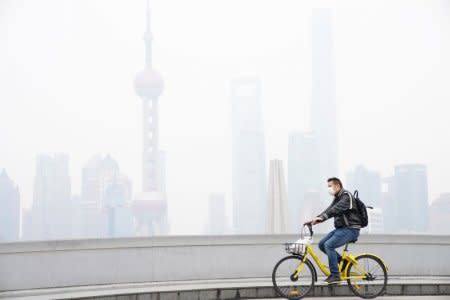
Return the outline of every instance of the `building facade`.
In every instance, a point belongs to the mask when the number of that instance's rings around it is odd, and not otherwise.
[[[332,10],[327,8],[322,8],[318,9],[313,9],[312,16],[312,115],[311,113],[312,130],[315,134],[320,162],[320,180],[326,183],[326,179],[338,175],[337,149],[337,132],[336,127],[337,123],[336,104],[335,71],[333,36],[333,21]]]
[[[125,175],[121,174],[117,161],[109,155],[103,157],[99,155],[94,155],[86,164],[82,170],[82,194],[78,204],[74,211],[78,212],[76,220],[78,230],[77,236],[85,238],[130,236],[134,234],[133,218],[131,204],[132,187],[131,182]]]
[[[66,239],[72,237],[72,217],[71,194],[71,186],[68,167],[68,157],[66,154],[58,153],[53,155],[38,155],[36,162],[36,170],[34,182],[33,203],[31,209],[25,215],[24,226],[24,234],[23,238],[29,240],[43,240]]]
[[[266,198],[266,181],[265,148],[264,134],[262,116],[261,83],[259,79],[251,78],[246,79],[237,79],[232,81],[231,86],[232,110],[232,186],[233,208],[233,233],[264,233],[266,226],[267,209]]]
[[[443,234],[450,235],[450,193],[442,193],[438,198],[434,200],[430,206],[430,233],[435,234]]]
[[[381,180],[380,176],[377,172],[371,171],[364,167],[365,166],[358,166],[352,171],[347,174],[346,188],[352,192],[358,189],[359,196],[367,206],[368,205],[381,208]]]
[[[316,214],[318,214],[321,207],[320,195],[320,188],[325,189],[325,182],[320,181],[320,171],[319,156],[316,138],[313,133],[294,132],[289,135],[288,148],[288,207],[290,224],[289,231],[293,232],[297,232],[303,223]],[[316,203],[308,203],[313,200]]]
[[[286,234],[289,226],[288,205],[287,192],[283,165],[281,160],[275,159],[270,161],[268,190],[268,228],[267,232],[270,234]]]
[[[395,166],[395,171],[393,176],[387,180],[387,190],[384,196],[383,210],[384,214],[385,233],[420,233],[427,232],[429,227],[428,194],[428,188],[427,171],[426,166],[419,164],[405,164]]]
[[[208,197],[208,217],[207,226],[205,230],[207,234],[215,235],[219,235],[227,233],[228,229],[227,223],[227,219],[225,205],[225,195],[222,193],[210,193]]]
[[[4,169],[0,173],[0,242],[11,241],[15,241],[19,240],[20,236],[20,195],[18,187],[15,184],[10,178]]]

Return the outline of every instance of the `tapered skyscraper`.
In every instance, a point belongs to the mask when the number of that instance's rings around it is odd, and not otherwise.
[[[419,164],[405,164],[395,166],[394,176],[390,179],[388,187],[388,197],[386,197],[383,209],[384,215],[384,224],[386,232],[408,233],[415,232],[427,232],[429,223],[428,188],[427,169],[425,165]]]
[[[146,22],[146,30],[144,35],[145,49],[145,68],[137,74],[134,82],[136,93],[142,98],[143,104],[142,109],[143,123],[142,135],[143,139],[142,162],[142,183],[143,193],[138,196],[134,204],[134,208],[138,223],[138,231],[143,234],[164,234],[168,233],[167,217],[167,209],[166,198],[164,188],[165,185],[163,155],[159,149],[159,118],[158,113],[159,99],[164,87],[163,80],[160,74],[153,69],[152,60],[152,42],[153,38],[150,27],[150,11],[149,4],[147,1]]]
[[[381,207],[381,180],[380,176],[377,172],[366,169],[363,165],[359,165],[352,171],[347,174],[346,190],[347,189],[351,191],[358,190],[360,196],[364,201],[365,204],[370,206]]]
[[[289,225],[289,217],[287,213],[288,209],[286,183],[285,185],[284,172],[283,165],[281,160],[275,159],[270,161],[269,179],[268,188],[268,233],[273,234],[281,234],[286,233]]]
[[[46,240],[59,239],[66,239],[71,237],[72,232],[71,201],[71,186],[68,167],[68,157],[66,154],[59,153],[52,155],[38,155],[36,162],[36,170],[34,182],[33,202],[31,210],[27,215],[24,221],[24,239]]]
[[[9,241],[14,241],[19,239],[20,225],[20,197],[18,188],[15,184],[9,177],[4,169],[0,173],[0,242]]]
[[[298,232],[304,222],[308,220],[313,214],[318,214],[321,207],[319,192],[324,189],[325,183],[321,182],[319,174],[320,170],[319,165],[319,157],[316,138],[313,133],[293,132],[289,134],[288,149],[288,194],[289,216],[290,221],[289,228],[290,232]]]
[[[265,148],[262,115],[261,90],[261,85],[259,79],[240,79],[231,81],[232,107],[232,185],[233,207],[233,231],[236,233],[265,233],[267,212],[266,187]]]
[[[208,219],[207,226],[205,231],[207,234],[211,234],[215,235],[224,234],[227,232],[227,219],[225,211],[226,211],[225,204],[225,198],[224,194],[220,193],[211,193],[208,197]]]
[[[312,129],[316,137],[317,144],[320,162],[320,178],[324,185],[327,178],[338,175],[337,156],[336,104],[335,85],[335,65],[333,53],[333,36],[332,13],[331,9],[314,9],[312,16]]]
[[[132,190],[131,182],[126,176],[121,173],[117,161],[108,154],[104,157],[97,155],[91,158],[83,168],[82,173],[82,195],[80,203],[80,208],[79,235],[84,238],[89,237],[107,237],[128,236],[132,235],[133,221],[132,211],[130,206]]]

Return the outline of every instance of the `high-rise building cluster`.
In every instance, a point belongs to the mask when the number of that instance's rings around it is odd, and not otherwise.
[[[69,174],[69,158],[67,154],[58,153],[51,155],[42,154],[37,157],[32,207],[23,211],[22,220],[22,238],[28,240],[36,240],[82,238],[115,237],[137,235],[163,235],[169,233],[165,179],[165,153],[159,149],[159,117],[158,113],[159,97],[163,90],[163,81],[161,75],[152,66],[152,35],[150,27],[150,8],[147,1],[146,26],[144,37],[145,53],[145,67],[135,76],[134,85],[137,94],[142,100],[142,192],[137,193],[133,200],[132,184],[129,178],[121,172],[117,161],[109,155],[103,156],[95,155],[82,168],[81,195],[73,195],[71,191],[71,182]],[[5,225],[1,230],[0,239],[17,240],[20,235],[20,202],[18,189],[4,171],[0,176],[0,191],[2,211],[3,216],[0,221]]]
[[[320,213],[332,201],[326,193],[326,180],[339,174],[338,155],[336,94],[332,11],[328,9],[314,9],[312,16],[312,95],[310,128],[306,131],[291,131],[287,140],[288,150],[286,175],[282,160],[274,159],[267,164],[265,134],[262,114],[263,86],[259,77],[233,78],[230,86],[232,118],[231,175],[232,219],[228,225],[225,192],[210,192],[208,198],[208,214],[204,234],[254,234],[298,232],[304,222]],[[19,189],[4,169],[0,173],[0,241],[81,238],[162,235],[170,233],[166,189],[165,152],[159,148],[159,100],[164,88],[163,77],[153,68],[152,37],[150,25],[150,9],[147,4],[144,40],[145,50],[145,66],[136,76],[134,82],[135,91],[142,101],[142,190],[134,195],[131,180],[121,172],[118,162],[109,155],[95,155],[85,163],[81,173],[81,195],[72,194],[68,154],[38,154],[35,168],[33,200],[31,207],[21,211]],[[343,187],[352,192],[358,190],[359,196],[369,207],[369,225],[363,232],[376,233],[423,233],[450,234],[448,223],[450,212],[450,193],[444,193],[429,206],[427,168],[421,164],[400,164],[395,166],[391,176],[381,177],[379,173],[360,164],[346,174]],[[320,227],[317,231],[325,231],[332,227],[332,221]]]
[[[313,9],[312,20],[312,97],[310,130],[305,132],[294,131],[289,134],[287,168],[287,187],[285,186],[282,162],[277,160],[270,161],[268,187],[263,180],[265,167],[263,129],[261,115],[261,83],[255,80],[250,86],[249,80],[233,81],[232,87],[233,125],[233,224],[235,233],[259,233],[263,227],[269,233],[290,232],[294,233],[299,231],[303,222],[309,220],[330,204],[331,198],[326,193],[326,182],[328,178],[338,176],[337,121],[335,87],[335,70],[333,46],[333,23],[331,9]],[[446,193],[432,203],[430,212],[428,206],[428,186],[426,166],[419,164],[395,165],[393,175],[387,178],[381,178],[379,174],[361,165],[346,174],[343,179],[344,188],[352,192],[358,189],[359,197],[373,209],[368,209],[369,225],[362,231],[372,233],[416,233],[427,232],[442,233],[447,226],[441,226],[449,216],[450,198]],[[328,231],[332,226],[332,221],[318,227],[318,231]],[[261,221],[265,222],[266,226],[260,226]],[[268,190],[267,197],[262,191]]]

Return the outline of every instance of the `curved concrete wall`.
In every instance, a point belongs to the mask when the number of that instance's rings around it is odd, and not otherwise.
[[[283,243],[298,240],[298,235],[235,235],[233,236],[166,236],[147,238],[130,238],[29,242],[5,243],[0,245],[0,291],[22,290],[27,289],[89,285],[162,281],[234,278],[270,278],[273,265],[285,255]],[[450,275],[450,236],[408,235],[361,235],[357,243],[349,246],[351,253],[369,252],[377,254],[383,258],[389,267],[389,275]],[[317,243],[322,235],[316,235],[314,248],[318,250]],[[320,259],[326,259],[323,254]]]

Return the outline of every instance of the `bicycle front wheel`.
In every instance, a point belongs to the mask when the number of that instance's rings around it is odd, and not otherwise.
[[[279,296],[289,299],[299,299],[304,297],[310,293],[314,286],[315,272],[312,263],[307,259],[301,268],[299,273],[296,271],[301,263],[302,257],[295,255],[285,257],[278,262],[275,266],[272,273],[272,281],[275,289]]]
[[[347,280],[349,287],[354,294],[362,298],[369,299],[374,298],[380,295],[385,291],[387,284],[387,271],[383,262],[376,256],[369,254],[364,254],[356,257],[357,265],[351,264],[347,270]]]

